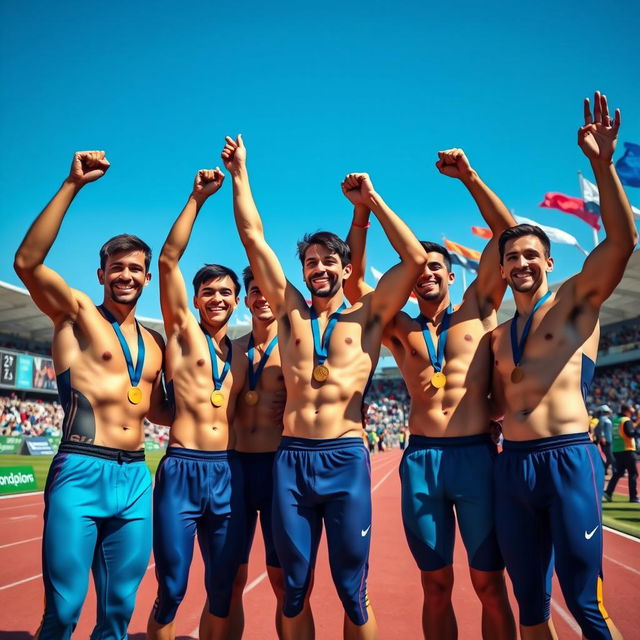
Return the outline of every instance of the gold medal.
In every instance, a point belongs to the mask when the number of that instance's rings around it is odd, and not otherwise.
[[[434,373],[430,381],[432,386],[438,389],[443,388],[446,384],[446,375],[440,371]]]
[[[245,394],[244,398],[247,405],[251,406],[255,406],[258,402],[259,398],[259,394],[254,390],[250,390],[245,393]]]
[[[143,396],[142,391],[139,387],[135,386],[129,389],[127,393],[127,397],[130,403],[136,405],[140,403]]]
[[[521,366],[516,366],[512,371],[510,377],[511,382],[515,384],[520,383],[524,378],[524,371]]]
[[[220,407],[224,404],[225,400],[225,396],[223,392],[219,390],[215,390],[211,393],[210,400],[214,407]]]
[[[324,365],[317,365],[313,371],[313,378],[318,382],[323,383],[328,379],[329,375],[329,369]]]

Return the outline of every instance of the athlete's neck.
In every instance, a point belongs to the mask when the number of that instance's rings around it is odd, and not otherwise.
[[[438,325],[444,316],[447,309],[451,303],[449,294],[447,293],[445,297],[441,300],[425,300],[421,298],[418,298],[418,303],[421,314],[431,321],[434,325]]]
[[[262,321],[254,317],[252,319],[252,332],[255,344],[264,344],[270,342],[277,333],[277,323],[274,318],[268,321]]]
[[[131,305],[118,303],[111,299],[105,297],[101,305],[109,311],[114,317],[120,326],[135,325],[135,318],[136,304]]]
[[[200,322],[201,326],[211,337],[216,344],[219,346],[227,334],[227,330],[228,324],[227,322],[221,325],[208,323],[201,317]]]
[[[517,312],[520,317],[527,317],[531,312],[536,303],[549,291],[548,284],[545,280],[535,291],[520,292],[513,290],[514,298]]]
[[[344,295],[341,288],[337,293],[330,297],[326,297],[312,296],[312,306],[318,315],[318,316],[329,315],[335,312],[344,302]]]

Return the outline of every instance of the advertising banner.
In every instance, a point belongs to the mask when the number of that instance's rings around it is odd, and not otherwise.
[[[57,390],[56,377],[52,359],[44,357],[36,356],[33,359],[33,377],[32,388],[39,390]]]
[[[0,436],[0,454],[20,454],[21,449],[23,442],[22,436]]]
[[[22,452],[23,455],[54,455],[55,452],[51,444],[47,438],[42,436],[35,436],[31,437],[24,437],[24,445]]]
[[[16,384],[17,387],[23,389],[29,389],[32,387],[33,375],[33,357],[29,355],[19,354],[17,357]]]
[[[0,494],[31,491],[36,490],[36,483],[35,474],[31,466],[17,466],[15,467],[8,467],[0,468]]]
[[[0,351],[0,384],[12,386],[15,386],[16,372],[17,354],[4,351]]]

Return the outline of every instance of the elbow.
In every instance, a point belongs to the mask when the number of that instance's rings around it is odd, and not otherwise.
[[[163,248],[160,255],[158,259],[158,268],[159,272],[165,272],[169,271],[175,267],[178,261],[176,256],[172,255],[172,251],[168,251]]]
[[[34,265],[31,260],[30,260],[25,256],[23,251],[20,248],[15,254],[13,266],[16,273],[22,281],[24,277],[29,271],[33,269]]]
[[[408,257],[406,261],[417,273],[421,272],[424,268],[427,262],[427,256],[424,250],[420,246],[420,251],[412,252]]]
[[[241,234],[241,241],[246,250],[256,249],[264,240],[264,235],[256,229],[252,229],[250,230],[244,230]]]

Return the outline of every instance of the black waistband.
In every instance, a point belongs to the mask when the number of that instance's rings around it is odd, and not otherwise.
[[[145,458],[145,453],[143,449],[132,451],[84,443],[71,442],[67,441],[60,444],[58,453],[71,453],[85,455],[110,460],[116,461],[121,464],[123,463],[144,462]]]

